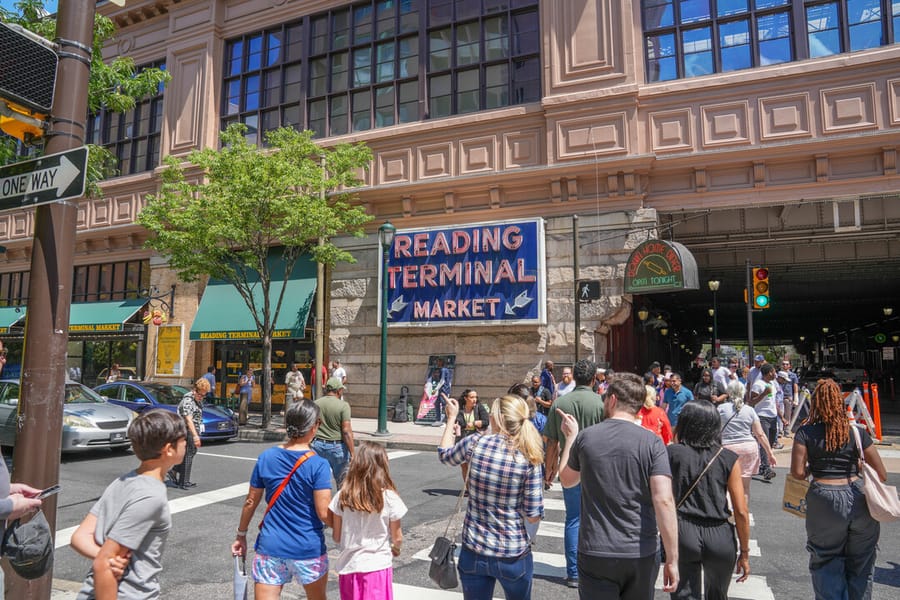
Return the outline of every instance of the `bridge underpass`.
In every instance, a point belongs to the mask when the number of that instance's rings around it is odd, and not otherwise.
[[[848,199],[805,200],[791,206],[752,207],[737,209],[668,213],[659,215],[660,237],[682,243],[689,248],[698,262],[700,290],[635,297],[635,312],[644,307],[650,311],[650,320],[663,315],[676,348],[683,343],[696,353],[702,343],[711,343],[713,295],[706,282],[720,281],[715,300],[717,307],[716,323],[720,344],[747,343],[747,320],[744,292],[746,285],[746,260],[769,269],[771,308],[753,313],[755,345],[792,345],[811,362],[849,361],[875,372],[896,373],[900,355],[900,195]],[[885,348],[894,348],[895,360],[886,360]]]

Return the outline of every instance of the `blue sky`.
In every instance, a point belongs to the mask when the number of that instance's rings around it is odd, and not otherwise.
[[[0,0],[0,6],[6,9],[11,11],[15,9],[16,0]],[[56,12],[57,6],[57,0],[45,0],[44,5],[47,10],[51,13]]]

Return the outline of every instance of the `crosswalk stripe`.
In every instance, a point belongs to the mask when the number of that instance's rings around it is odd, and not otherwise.
[[[394,600],[422,600],[425,596],[430,600],[460,600],[464,597],[461,591],[444,590],[394,583],[393,584],[393,594]]]
[[[557,553],[536,552],[532,552],[534,563],[534,576],[557,578],[561,579],[565,578],[565,555]],[[430,561],[429,554],[431,550],[431,545],[413,555],[413,559],[425,561]],[[458,559],[460,549],[458,545],[455,552]]]

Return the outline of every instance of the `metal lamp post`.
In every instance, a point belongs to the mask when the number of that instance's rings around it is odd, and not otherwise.
[[[717,292],[720,286],[720,282],[717,280],[708,280],[708,285],[713,297],[713,329],[712,352],[714,356],[718,354],[718,342],[717,319]]]
[[[380,315],[381,323],[381,358],[380,381],[378,412],[378,423],[377,430],[375,435],[382,436],[390,435],[387,428],[387,338],[388,294],[389,290],[387,269],[390,249],[397,229],[387,220],[378,230],[380,247],[382,251],[381,276],[381,290],[382,294]]]

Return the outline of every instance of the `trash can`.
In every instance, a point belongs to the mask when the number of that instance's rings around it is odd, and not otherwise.
[[[397,401],[394,406],[393,422],[408,422],[408,413],[407,409],[408,403],[408,387],[404,385],[401,389],[400,397]]]

